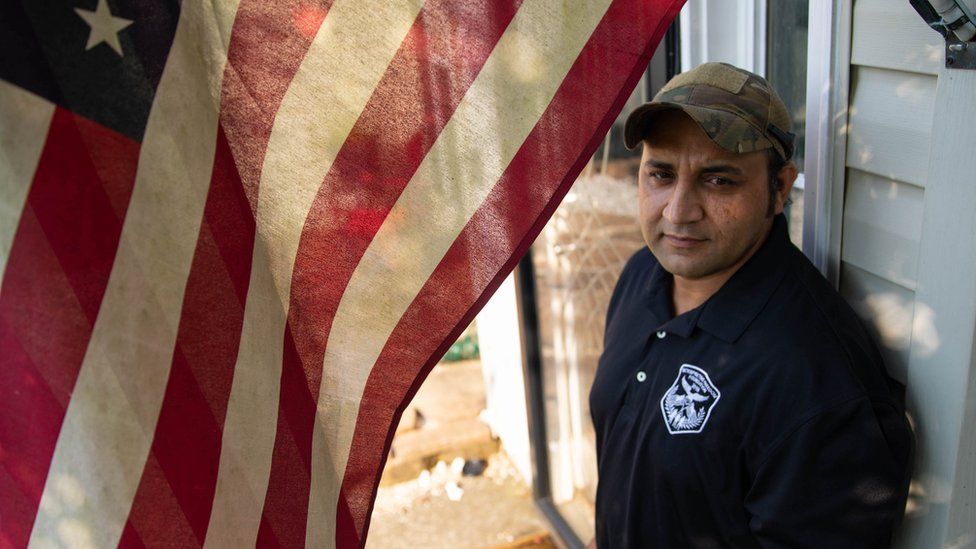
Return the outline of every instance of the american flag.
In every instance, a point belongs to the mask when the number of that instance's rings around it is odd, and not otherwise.
[[[0,547],[91,546],[363,546],[379,478],[399,416],[423,379],[527,249],[611,125],[683,0],[170,0],[11,0],[0,5],[0,524]]]

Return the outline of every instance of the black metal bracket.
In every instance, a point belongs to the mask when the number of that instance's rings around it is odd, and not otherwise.
[[[955,26],[967,21],[958,21],[948,26],[944,23],[939,15],[927,0],[910,0],[910,4],[928,25],[943,36],[945,43],[945,66],[950,69],[963,69],[976,70],[976,42],[961,42],[952,31]]]
[[[976,42],[963,42],[958,40],[954,34],[949,34],[946,43],[946,67],[953,69],[963,69],[976,70]]]

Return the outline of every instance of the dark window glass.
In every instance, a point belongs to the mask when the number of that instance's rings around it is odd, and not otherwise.
[[[806,104],[807,45],[808,33],[808,0],[772,0],[768,2],[767,33],[767,78],[783,99],[792,114],[793,131],[797,134],[795,161],[801,172],[803,171],[803,158],[805,138]]]
[[[770,0],[768,4],[767,23],[767,78],[782,98],[792,116],[792,129],[796,136],[794,160],[800,172],[804,172],[804,160],[806,105],[807,46],[808,38],[808,0]],[[789,220],[791,238],[797,246],[801,246],[802,238],[803,188],[797,184],[791,194],[792,204],[785,210]]]

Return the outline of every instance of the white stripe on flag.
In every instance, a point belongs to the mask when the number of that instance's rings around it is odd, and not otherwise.
[[[45,144],[55,105],[42,98],[0,79],[0,285],[3,277],[13,241],[38,163]]]
[[[312,469],[306,545],[334,547],[336,513],[339,490],[346,467],[360,401],[369,373],[399,320],[475,211],[479,208],[545,110],[612,0],[542,0],[523,3],[468,92],[382,225],[355,270],[339,304],[325,354],[312,449]]]
[[[185,287],[197,239],[212,170],[217,130],[217,102],[227,49],[237,3],[232,0],[217,3],[185,0],[169,55],[153,104],[141,150],[135,183],[110,278],[58,440],[31,537],[31,545],[55,544],[73,546],[111,547],[118,544],[149,452],[171,364]]]
[[[262,170],[256,218],[256,241],[238,356],[224,426],[218,480],[206,542],[207,547],[253,546],[256,540],[268,484],[276,433],[285,322],[287,316],[292,274],[303,226],[314,199],[335,158],[419,12],[423,1],[367,2],[360,0],[335,0],[288,90],[276,116]]]

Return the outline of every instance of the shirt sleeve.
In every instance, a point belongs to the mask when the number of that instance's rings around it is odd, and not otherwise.
[[[772,447],[760,465],[746,499],[746,507],[750,515],[750,528],[762,547],[814,547],[851,548],[887,547],[904,511],[913,441],[910,429],[903,413],[889,403],[874,403],[866,397],[831,407],[807,419]]]

